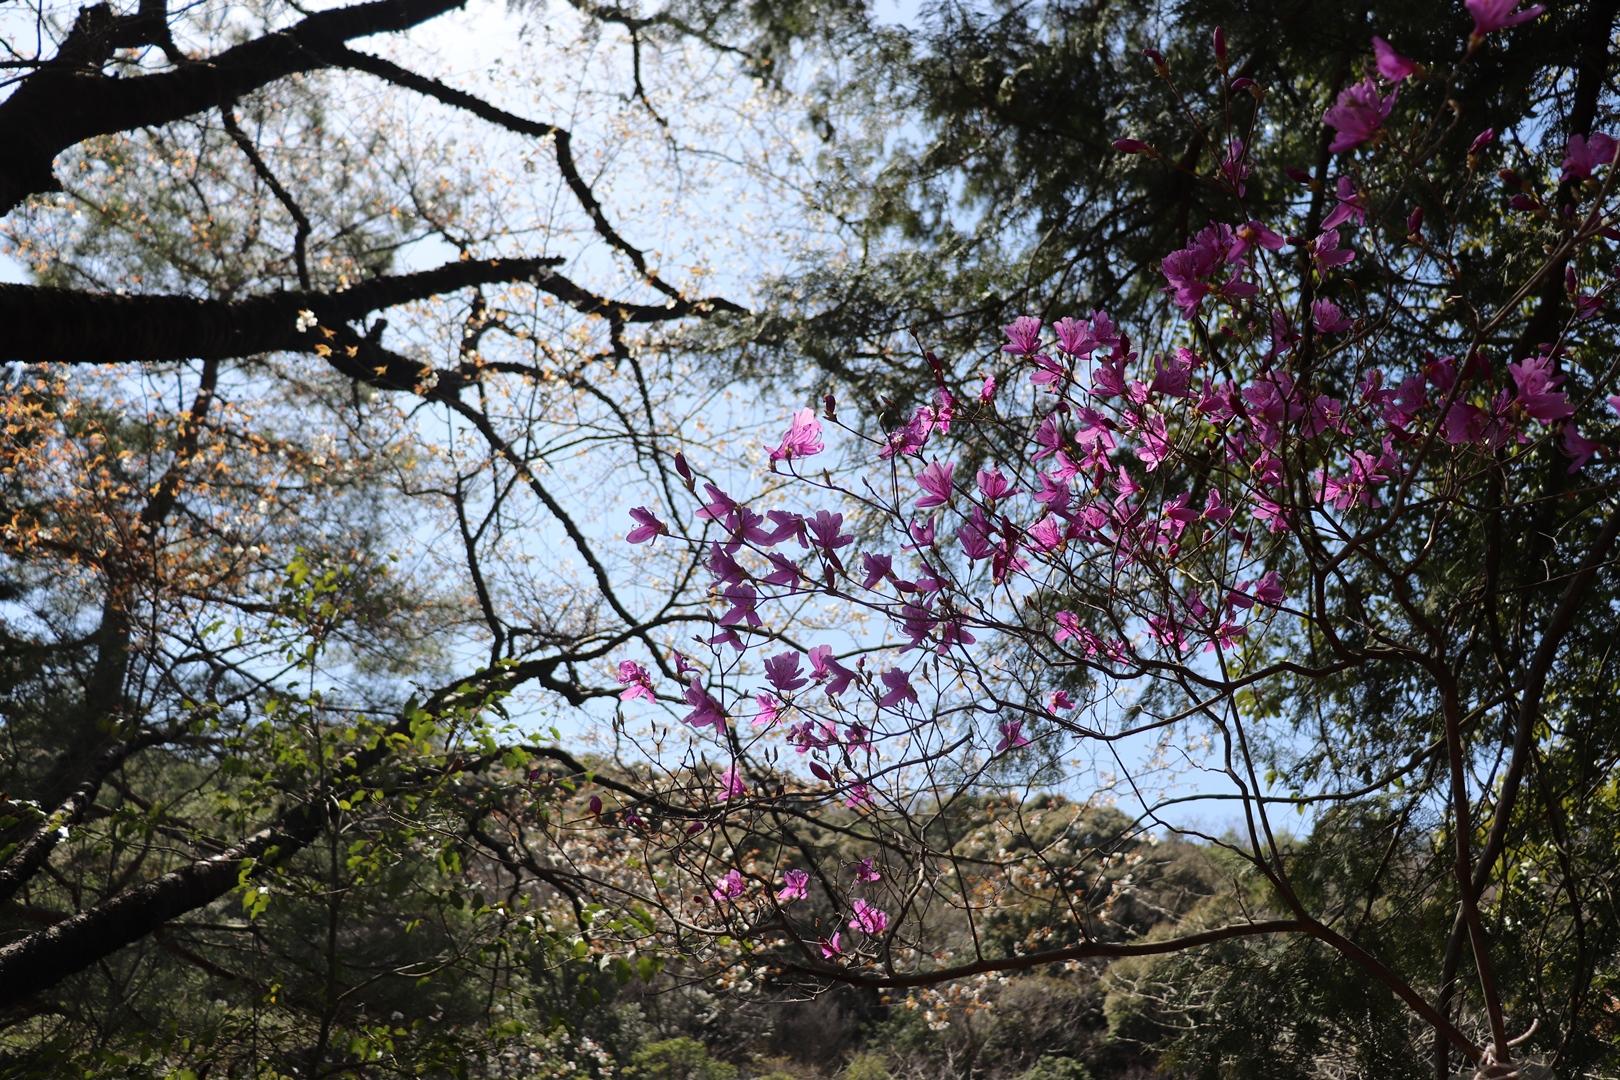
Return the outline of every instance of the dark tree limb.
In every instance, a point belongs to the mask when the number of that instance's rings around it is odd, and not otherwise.
[[[306,351],[323,342],[321,331],[297,328],[299,313],[308,309],[325,328],[342,325],[391,307],[481,285],[526,282],[581,312],[632,324],[667,322],[709,312],[730,302],[704,299],[647,304],[624,302],[599,295],[551,269],[564,261],[558,257],[469,259],[418,272],[378,277],[341,291],[285,291],[234,301],[167,295],[126,296],[30,285],[0,284],[0,362],[114,363],[236,358],[283,350]]]
[[[404,30],[463,5],[461,0],[374,0],[309,15],[287,29],[269,33],[170,71],[131,78],[115,78],[101,71],[118,47],[132,40],[151,40],[152,9],[127,18],[117,17],[105,3],[83,9],[55,58],[27,77],[0,107],[0,214],[9,213],[29,195],[61,189],[52,172],[56,155],[92,137],[172,122],[225,104],[287,76],[328,66],[327,55],[351,39]]]
[[[535,280],[548,275],[560,258],[467,260],[409,274],[378,277],[340,292],[286,291],[235,301],[168,295],[123,296],[28,285],[0,284],[0,361],[95,363],[237,358],[282,350],[307,351],[324,339],[317,329],[298,330],[299,312],[309,309],[324,326],[342,325],[383,309],[476,285]]]

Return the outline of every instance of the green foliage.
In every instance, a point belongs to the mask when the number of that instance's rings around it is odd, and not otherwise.
[[[892,1080],[892,1076],[886,1056],[876,1052],[864,1052],[854,1056],[839,1074],[841,1080]]]
[[[1093,1080],[1093,1075],[1082,1062],[1072,1058],[1043,1056],[1037,1063],[1019,1077],[1019,1080]]]
[[[739,1074],[738,1067],[711,1057],[702,1043],[688,1037],[678,1037],[654,1043],[636,1052],[631,1058],[627,1075],[642,1080],[734,1080]]]

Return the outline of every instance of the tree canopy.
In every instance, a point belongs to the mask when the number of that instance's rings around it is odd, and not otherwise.
[[[1611,633],[1617,605],[1614,2],[1541,5],[942,3],[895,13],[860,3],[519,4],[506,9],[417,0],[181,6],[146,0],[7,12],[0,236],[17,269],[0,302],[0,1076],[1437,1076],[1603,1075],[1613,1064],[1620,828]]]

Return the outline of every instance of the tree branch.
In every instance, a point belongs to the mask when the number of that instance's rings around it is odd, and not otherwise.
[[[350,39],[403,30],[462,5],[463,0],[374,0],[309,15],[289,28],[265,34],[200,61],[157,74],[132,78],[113,78],[100,70],[120,44],[120,21],[104,3],[84,8],[55,58],[22,81],[15,92],[0,105],[0,145],[7,149],[0,161],[0,214],[11,212],[27,195],[61,189],[51,170],[58,153],[96,136],[163,124],[225,104],[288,75],[328,66],[330,53]]]
[[[339,292],[285,291],[234,301],[167,295],[123,296],[38,286],[3,284],[0,290],[0,361],[79,363],[109,363],[234,358],[282,350],[307,351],[323,340],[318,330],[297,328],[299,312],[309,309],[325,326],[341,325],[382,309],[473,286],[507,282],[546,280],[556,290],[572,295],[590,295],[548,271],[563,260],[548,258],[465,260],[414,273],[379,277]]]

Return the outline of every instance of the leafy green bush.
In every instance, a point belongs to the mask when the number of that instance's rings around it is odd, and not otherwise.
[[[732,1064],[712,1058],[704,1045],[695,1039],[679,1037],[650,1044],[634,1054],[627,1074],[637,1080],[736,1080],[740,1071]]]
[[[841,1073],[841,1080],[892,1080],[892,1075],[889,1070],[887,1057],[879,1053],[865,1052],[853,1057]]]
[[[1050,1056],[1043,1056],[1036,1064],[1021,1076],[1019,1080],[1092,1080],[1092,1075],[1083,1063],[1073,1058]]]

